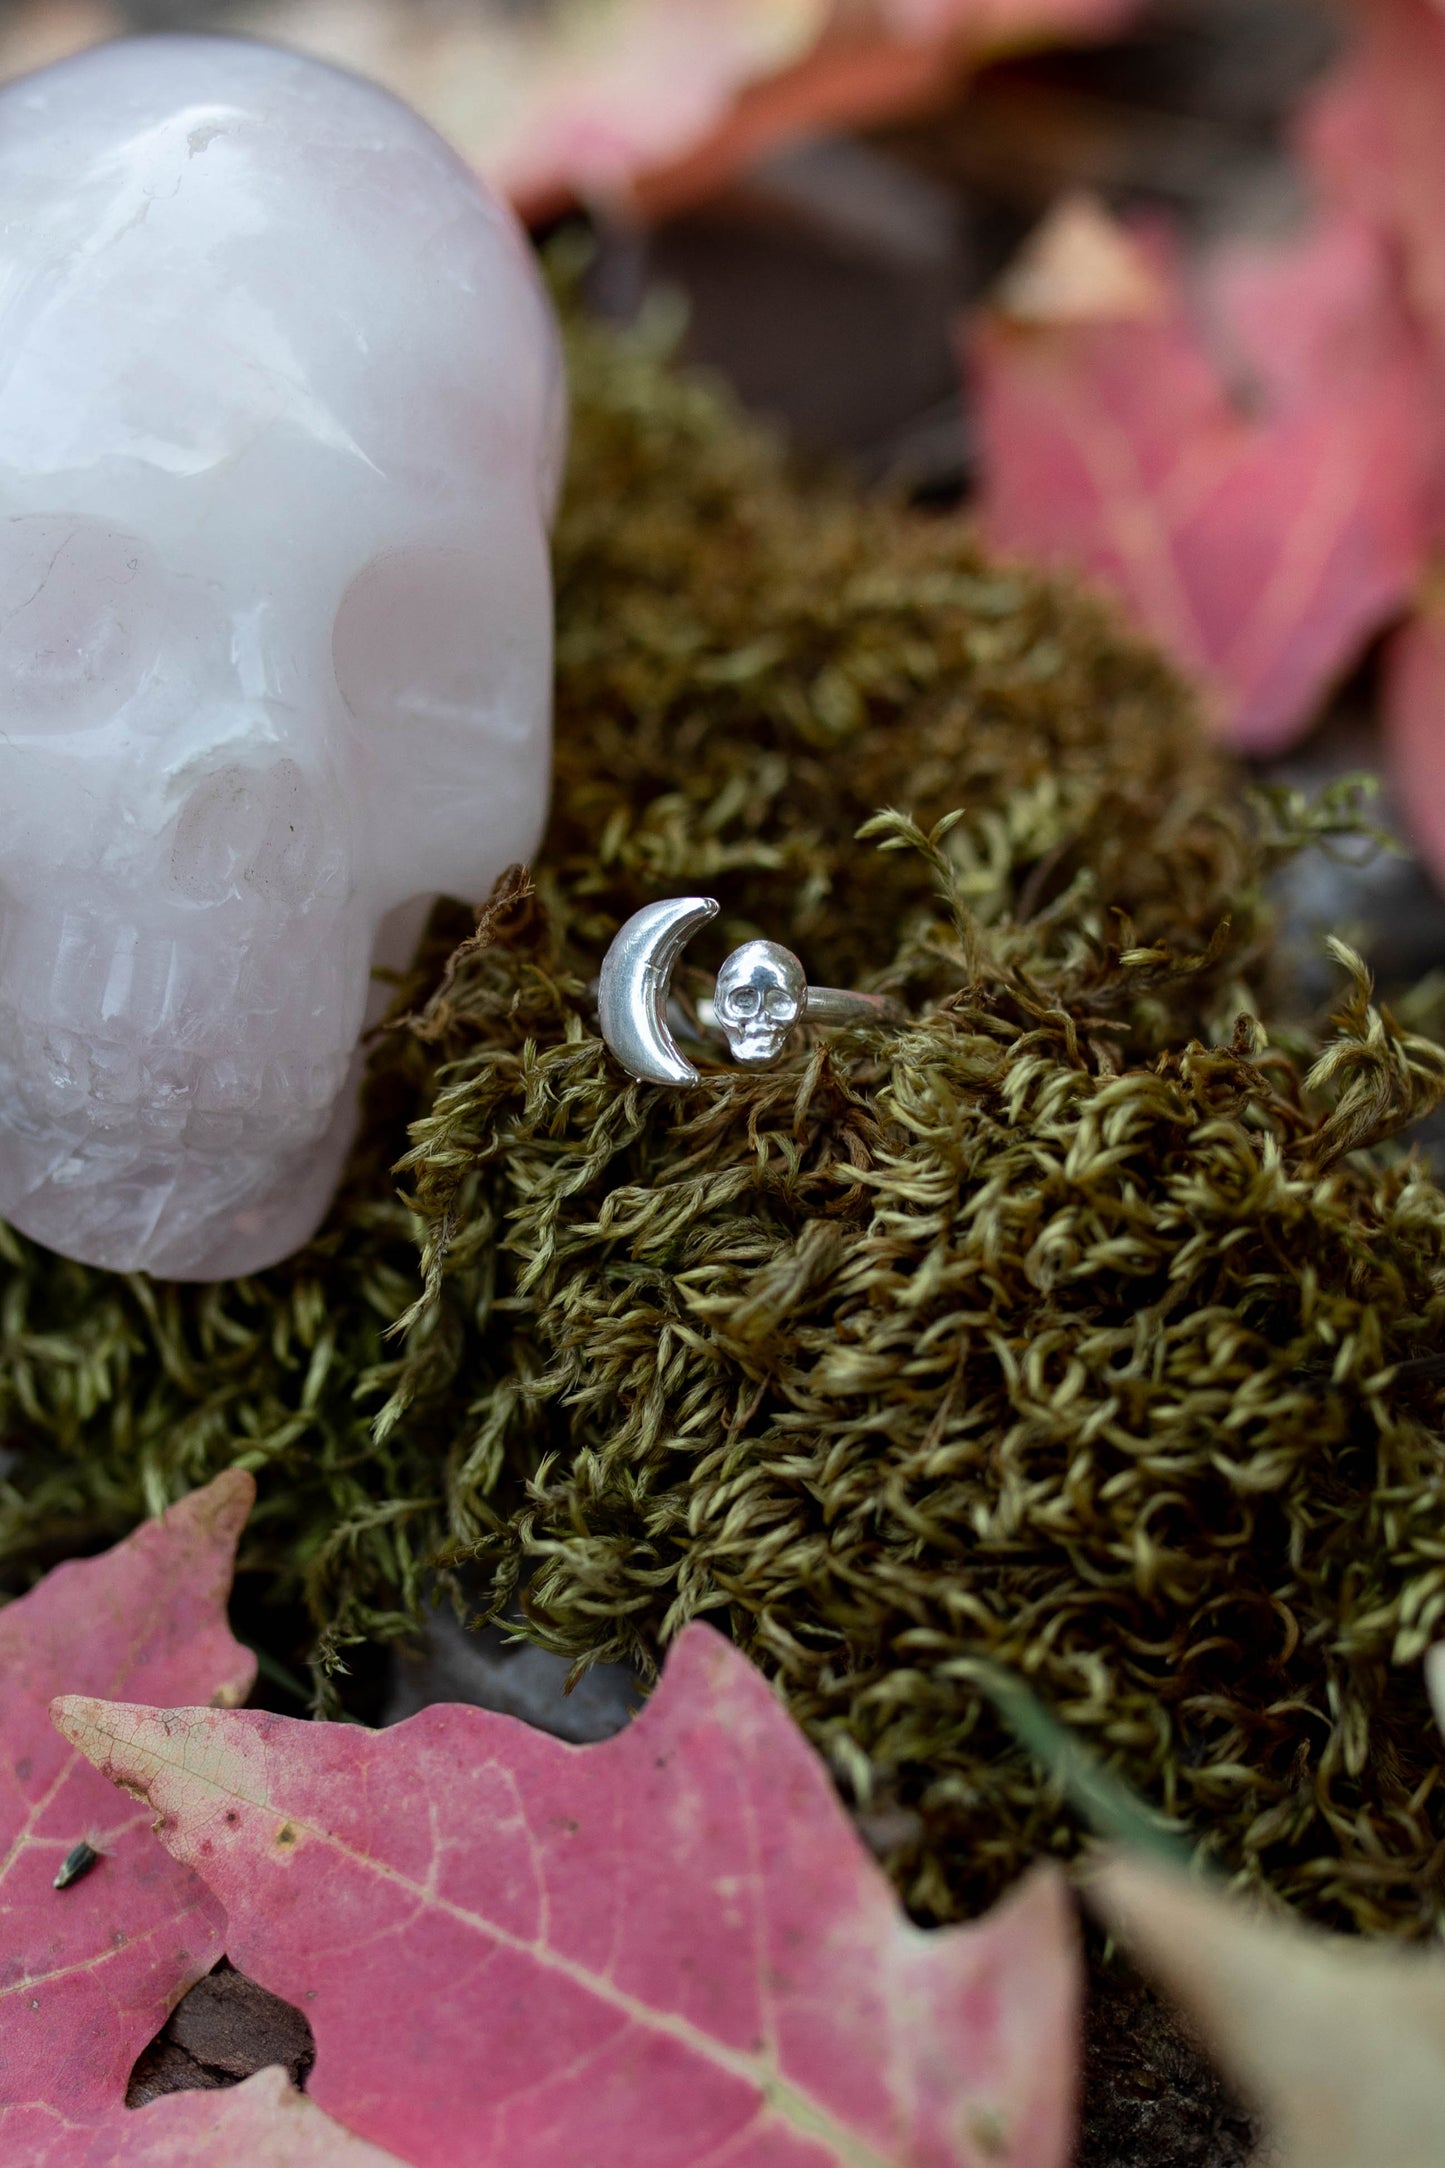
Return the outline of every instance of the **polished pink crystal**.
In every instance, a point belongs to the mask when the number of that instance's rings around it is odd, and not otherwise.
[[[374,961],[403,962],[429,898],[443,890],[474,901],[539,837],[549,779],[551,614],[547,529],[561,451],[564,405],[554,324],[512,218],[423,122],[381,90],[304,58],[233,39],[159,38],[119,42],[6,88],[0,106],[0,1213],[50,1246],[97,1265],[200,1279],[264,1268],[308,1239],[327,1207],[354,1122],[357,1052]]]

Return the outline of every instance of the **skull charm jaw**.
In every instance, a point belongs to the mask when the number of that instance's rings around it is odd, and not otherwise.
[[[732,952],[719,971],[713,1001],[713,1013],[737,1062],[751,1066],[766,1066],[777,1059],[802,1014],[807,992],[806,974],[800,960],[780,943],[754,939]]]
[[[505,212],[424,124],[381,91],[302,58],[238,40],[163,38],[110,45],[0,92],[0,191],[7,206],[0,321],[0,1214],[57,1250],[103,1266],[206,1279],[264,1268],[307,1240],[326,1208],[350,1137],[372,964],[404,964],[427,898],[442,889],[474,903],[539,839],[550,770],[551,597],[546,531],[562,453],[563,409],[555,330],[524,245]]]

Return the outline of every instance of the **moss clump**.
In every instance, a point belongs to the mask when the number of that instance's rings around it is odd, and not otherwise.
[[[965,905],[970,856],[886,823],[933,863],[949,905],[902,946],[894,975],[951,981],[904,1034],[821,1041],[769,1075],[717,1070],[686,1094],[626,1088],[588,1027],[584,969],[567,922],[517,901],[494,944],[471,952],[442,1003],[450,1062],[410,1159],[428,1239],[427,1325],[457,1333],[480,1269],[491,1276],[489,1329],[476,1351],[471,1422],[453,1470],[536,1469],[525,1501],[500,1528],[474,1527],[503,1601],[522,1587],[533,1632],[572,1656],[619,1655],[646,1669],[689,1617],[711,1615],[784,1687],[790,1704],[858,1797],[917,1809],[921,1832],[891,1863],[917,1909],[945,1917],[994,1893],[1033,1853],[1075,1842],[1057,1797],[992,1719],[980,1668],[1000,1663],[1218,1857],[1324,1916],[1423,1928],[1437,1919],[1444,1810],[1417,1659],[1445,1613],[1445,1469],[1439,1430],[1445,1198],[1414,1164],[1373,1165],[1366,1152],[1438,1099],[1445,1051],[1402,1034],[1372,1006],[1361,968],[1309,1077],[1246,1015],[1223,1043],[1160,1043],[1160,1018],[1183,990],[1156,949],[1103,955],[1087,923],[981,927]]]
[[[1195,944],[1234,910],[1237,964],[1254,932],[1258,857],[1240,824],[1233,774],[1201,736],[1192,702],[1161,662],[1090,601],[982,561],[959,520],[925,519],[824,484],[803,488],[768,437],[743,425],[703,382],[660,367],[654,343],[578,325],[573,336],[576,430],[569,489],[558,532],[558,758],[555,815],[540,864],[552,885],[598,913],[585,938],[596,949],[619,917],[656,895],[701,885],[742,923],[801,948],[818,979],[851,984],[887,968],[923,888],[916,865],[859,847],[856,830],[883,806],[900,805],[925,827],[964,806],[980,853],[973,875],[980,908],[1001,907],[1016,876],[1020,908],[1034,910],[1077,878],[1133,921],[1138,937]]]
[[[577,441],[559,539],[559,761],[556,811],[533,891],[515,882],[447,963],[447,926],[373,1062],[364,1136],[327,1233],[284,1269],[220,1288],[163,1288],[71,1267],[6,1236],[0,1297],[0,1406],[16,1452],[0,1494],[0,1556],[12,1585],[235,1461],[262,1479],[245,1563],[311,1606],[323,1675],[351,1642],[403,1630],[436,1563],[481,1562],[502,1601],[525,1581],[535,1630],[561,1648],[651,1660],[684,1617],[707,1610],[773,1671],[848,1783],[919,1808],[922,1835],[894,1864],[921,1909],[952,1913],[1069,1829],[1045,1782],[997,1733],[969,1667],[1006,1661],[1153,1797],[1316,1910],[1419,1925],[1436,1901],[1409,1880],[1436,1842],[1432,1756],[1413,1661],[1440,1605],[1437,1387],[1442,1199],[1420,1173],[1359,1156],[1433,1098],[1441,1057],[1353,999],[1313,1076],[1251,1020],[1265,955],[1259,890],[1276,842],[1251,832],[1175,681],[1089,602],[982,563],[962,530],[796,479],[770,444],[641,341],[576,329]],[[791,939],[818,978],[895,986],[917,1019],[896,1041],[840,1036],[761,1078],[720,1071],[684,1097],[627,1088],[595,1039],[588,989],[612,930],[639,902],[686,887],[722,897],[722,946],[750,931]],[[411,1142],[403,1196],[388,1171]]]
[[[1219,763],[1197,736],[1186,699],[1161,666],[1087,605],[982,566],[958,529],[873,510],[841,491],[800,488],[776,449],[706,387],[667,366],[661,335],[624,339],[574,323],[575,443],[556,553],[559,596],[559,776],[545,863],[585,918],[584,970],[594,966],[618,916],[683,881],[715,884],[772,931],[804,940],[813,966],[846,975],[885,965],[921,884],[852,840],[856,825],[886,798],[941,810],[965,791],[988,835],[1034,834],[1034,864],[1049,886],[1101,865],[1105,890],[1158,932],[1214,921],[1255,872]],[[214,1289],[163,1287],[84,1270],[5,1235],[0,1310],[0,1418],[17,1454],[0,1489],[0,1564],[12,1587],[69,1551],[96,1546],[236,1458],[264,1478],[249,1556],[290,1592],[301,1586],[329,1648],[393,1627],[414,1607],[422,1562],[485,1515],[496,1467],[447,1492],[442,1475],[469,1396],[464,1342],[427,1344],[432,1390],[413,1386],[407,1419],[378,1443],[374,1428],[401,1349],[386,1331],[417,1295],[417,1230],[388,1173],[433,1095],[440,1041],[392,1032],[376,1047],[366,1128],[325,1236],[282,1270]],[[430,951],[430,976],[467,924],[453,912]]]

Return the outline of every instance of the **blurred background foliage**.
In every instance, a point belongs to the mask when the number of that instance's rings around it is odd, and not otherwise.
[[[1166,219],[1191,258],[1230,242],[1289,237],[1305,218],[1311,189],[1294,150],[1302,107],[1341,62],[1362,0],[1099,0],[0,0],[0,78],[124,31],[231,30],[274,37],[373,74],[424,110],[467,157],[509,189],[541,240],[580,218],[592,239],[587,301],[603,319],[627,324],[665,293],[682,309],[686,357],[720,372],[750,410],[782,425],[798,454],[844,465],[867,486],[931,509],[968,505],[979,480],[979,424],[960,341],[1042,219],[1083,191],[1123,218]],[[1445,956],[1445,910],[1409,853],[1315,860],[1294,870],[1286,888],[1301,984],[1323,999],[1320,936],[1333,929],[1357,941],[1396,990],[1417,982]],[[1269,777],[1312,787],[1358,769],[1382,769],[1374,650],[1332,695],[1307,746],[1263,763]],[[1404,830],[1387,782],[1378,812],[1386,828]]]

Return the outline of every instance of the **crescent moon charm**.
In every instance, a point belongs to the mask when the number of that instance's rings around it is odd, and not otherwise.
[[[597,995],[602,1036],[625,1068],[640,1081],[677,1086],[696,1085],[699,1074],[679,1051],[666,1018],[672,971],[691,936],[719,913],[718,901],[703,896],[661,900],[638,911],[621,927],[602,964]]]

